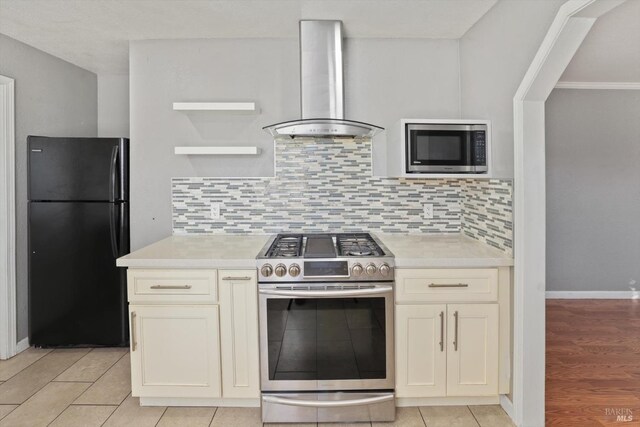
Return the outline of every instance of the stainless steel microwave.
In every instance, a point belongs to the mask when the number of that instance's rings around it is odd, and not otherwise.
[[[465,123],[461,122],[452,123],[404,123],[406,173],[411,174],[442,173],[455,173],[484,174],[488,173],[489,154],[488,156],[489,139],[488,124],[484,123]]]

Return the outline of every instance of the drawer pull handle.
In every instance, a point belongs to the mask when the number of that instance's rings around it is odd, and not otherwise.
[[[187,290],[192,288],[192,286],[190,285],[153,285],[149,288],[154,289],[178,289]]]
[[[226,276],[228,277],[223,277],[223,280],[236,281],[247,281],[252,279],[252,277],[248,276],[238,276],[240,277]]]
[[[457,351],[458,349],[458,320],[459,314],[458,316],[458,311],[455,311],[454,314],[455,323],[454,332],[454,340],[453,344],[454,346],[454,350]]]
[[[135,353],[137,345],[136,328],[136,312],[132,311],[130,317],[131,315],[131,351]]]
[[[430,288],[464,288],[469,287],[469,284],[464,283],[450,284],[441,284],[431,283],[427,286]]]
[[[441,321],[440,330],[440,341],[439,343],[441,352],[445,351],[444,350],[444,312],[441,312],[440,315],[440,323]]]

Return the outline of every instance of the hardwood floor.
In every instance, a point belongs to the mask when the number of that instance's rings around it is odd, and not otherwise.
[[[623,427],[640,426],[640,300],[546,300],[546,426],[591,427],[614,426]]]

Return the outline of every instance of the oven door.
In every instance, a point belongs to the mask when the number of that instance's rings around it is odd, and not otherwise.
[[[406,125],[407,149],[407,172],[425,172],[448,173],[457,172],[461,173],[470,172],[475,172],[473,153],[472,126],[468,125]]]
[[[393,286],[388,283],[372,283],[363,284],[345,283],[319,284],[261,284],[259,288],[261,383],[262,391],[310,391],[384,389],[394,389]]]

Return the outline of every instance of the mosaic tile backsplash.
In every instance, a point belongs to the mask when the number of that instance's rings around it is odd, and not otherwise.
[[[461,199],[462,207],[462,233],[509,253],[512,253],[513,242],[512,209],[512,180],[465,180],[464,192]]]
[[[371,141],[358,141],[335,139],[295,139],[276,141],[276,176],[272,178],[176,178],[172,179],[173,227],[174,234],[311,232],[327,232],[372,231],[406,233],[464,233],[506,251],[511,251],[511,182],[501,180],[470,180],[450,179],[432,180],[372,177]],[[423,203],[433,203],[435,218],[428,220],[423,219]],[[221,203],[221,219],[214,220],[209,217],[211,203]]]

